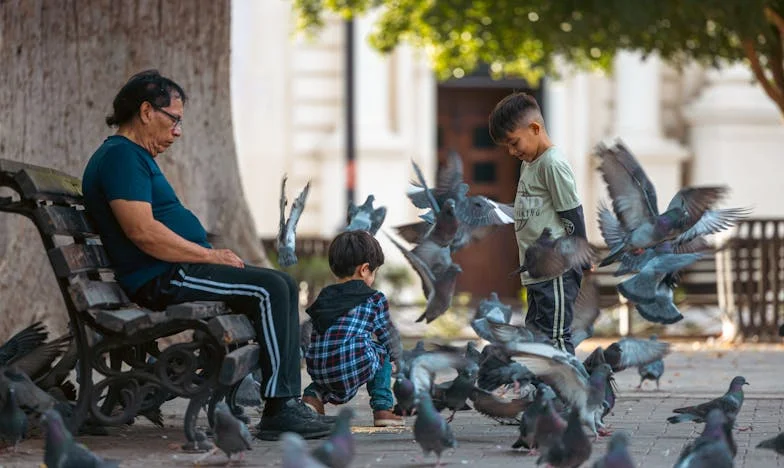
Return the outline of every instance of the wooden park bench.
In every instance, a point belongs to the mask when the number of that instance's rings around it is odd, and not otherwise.
[[[243,411],[234,402],[234,394],[242,379],[258,366],[259,344],[255,343],[255,328],[245,315],[234,314],[222,302],[191,302],[171,306],[164,311],[153,311],[133,304],[115,281],[111,264],[83,204],[80,180],[53,169],[0,159],[0,187],[10,188],[16,195],[0,197],[0,211],[20,214],[32,220],[39,232],[65,302],[70,321],[69,325],[78,351],[78,395],[72,416],[68,421],[69,429],[76,430],[88,419],[105,427],[126,424],[138,415],[157,408],[164,402],[174,397],[190,399],[184,419],[185,449],[199,451],[212,448],[204,433],[196,428],[197,416],[206,403],[210,423],[215,404],[224,397],[237,415]],[[157,340],[182,333],[188,337],[162,349]]]

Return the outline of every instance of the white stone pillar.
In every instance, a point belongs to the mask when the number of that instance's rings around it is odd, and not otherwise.
[[[259,184],[259,178],[263,176],[274,182],[286,169],[289,144],[289,65],[290,5],[285,2],[258,2],[251,0],[232,1],[231,54],[231,93],[233,126],[241,179],[248,204],[260,236],[271,236],[277,232],[277,222],[270,222],[271,214],[277,215],[278,183]]]
[[[686,117],[691,125],[690,139],[694,154],[693,179],[695,185],[724,184],[731,186],[732,191],[724,206],[748,206],[754,209],[753,217],[780,217],[784,215],[784,206],[781,202],[781,175],[784,171],[784,128],[779,110],[754,80],[750,70],[744,65],[737,65],[723,69],[706,71],[707,83],[701,94],[686,109]]]
[[[677,142],[664,137],[661,124],[661,66],[659,58],[653,54],[643,61],[640,53],[621,51],[616,56],[614,67],[616,91],[615,96],[615,134],[622,139],[638,159],[656,188],[660,209],[665,209],[671,198],[681,187],[681,163],[689,153]]]

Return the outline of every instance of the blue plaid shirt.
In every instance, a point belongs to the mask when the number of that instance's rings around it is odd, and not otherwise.
[[[335,404],[345,403],[355,396],[359,388],[373,377],[380,367],[388,354],[392,360],[398,360],[400,352],[400,340],[398,331],[390,319],[388,303],[384,293],[378,292],[368,298],[367,301],[353,308],[345,315],[339,318],[321,335],[314,327],[311,336],[311,343],[305,354],[307,369],[312,380],[328,392],[321,396],[323,400]]]

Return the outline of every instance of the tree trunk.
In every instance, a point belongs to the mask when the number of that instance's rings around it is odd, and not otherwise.
[[[249,263],[267,266],[267,260],[257,236],[241,187],[231,122],[230,93],[230,4],[228,0],[122,0],[0,0],[0,110],[0,157],[53,167],[80,178],[88,158],[107,136],[115,132],[103,123],[115,94],[133,73],[154,67],[183,86],[189,98],[185,111],[183,137],[168,151],[157,159],[184,204],[200,218],[208,231],[220,234],[220,245],[232,248]],[[20,216],[0,214],[0,318],[0,337],[36,316],[45,317],[50,325],[61,330],[67,317],[51,268],[32,224]]]

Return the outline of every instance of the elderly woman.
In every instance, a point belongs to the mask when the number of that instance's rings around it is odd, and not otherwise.
[[[247,315],[256,326],[261,347],[260,364],[262,372],[261,396],[265,401],[258,437],[275,441],[284,431],[296,432],[306,438],[323,437],[330,432],[333,421],[312,411],[301,402],[298,307],[298,290],[296,282],[284,272],[249,266],[230,249],[213,249],[207,241],[206,231],[195,215],[183,206],[155,160],[182,135],[186,94],[179,85],[153,70],[134,75],[120,90],[113,102],[113,112],[105,121],[111,127],[117,126],[117,132],[106,139],[90,158],[83,175],[83,190],[86,208],[94,219],[104,246],[115,267],[119,284],[136,303],[159,311],[171,304],[192,301],[224,301],[235,311]]]

